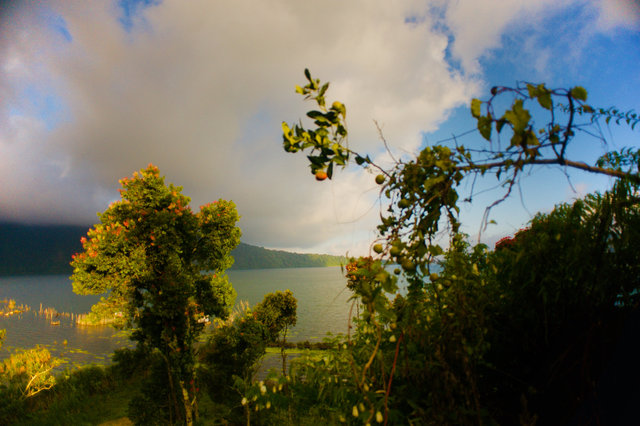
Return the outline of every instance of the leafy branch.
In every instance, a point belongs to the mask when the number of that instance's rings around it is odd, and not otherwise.
[[[506,192],[486,208],[483,224],[488,223],[490,210],[508,198],[526,169],[538,166],[555,165],[613,177],[636,185],[640,184],[639,164],[640,150],[628,148],[607,153],[593,165],[568,157],[568,148],[579,131],[607,142],[599,129],[599,121],[629,124],[632,131],[640,120],[640,116],[632,111],[622,112],[614,108],[595,108],[587,104],[587,91],[579,86],[568,89],[549,89],[543,84],[519,83],[514,87],[493,87],[489,100],[472,99],[469,112],[477,120],[477,131],[490,145],[481,149],[464,147],[453,138],[454,146],[438,144],[425,147],[416,158],[406,161],[396,159],[393,167],[387,170],[374,163],[369,156],[349,149],[345,106],[336,100],[329,108],[325,96],[330,84],[313,78],[305,69],[306,86],[296,86],[297,92],[317,104],[317,108],[306,113],[316,127],[306,128],[301,121],[293,126],[282,122],[284,150],[288,152],[307,151],[311,171],[319,181],[333,177],[334,166],[346,167],[350,162],[380,170],[375,182],[382,186],[381,193],[391,202],[377,229],[384,243],[375,251],[390,262],[400,264],[410,281],[421,287],[422,277],[428,274],[430,261],[444,251],[433,242],[445,218],[450,232],[458,232],[459,196],[458,187],[465,178],[483,176],[491,172]],[[507,95],[514,97],[512,103],[499,114],[496,103]],[[538,126],[533,118],[547,116],[546,125]],[[471,201],[473,193],[463,200]]]

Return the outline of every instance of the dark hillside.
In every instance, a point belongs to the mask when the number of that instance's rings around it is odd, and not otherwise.
[[[0,223],[0,276],[17,275],[72,274],[69,264],[72,255],[82,249],[80,239],[90,228],[81,226],[49,225],[26,225],[11,223]],[[235,259],[235,263],[232,269],[256,269],[335,266],[345,263],[345,258],[337,256],[293,253],[279,250],[272,250],[241,243],[232,253]]]
[[[55,274],[71,274],[71,268],[69,264],[72,254],[81,250],[80,237],[86,234],[88,228],[80,226],[62,226],[26,225],[7,223],[0,223],[0,275]]]
[[[311,267],[338,266],[346,263],[346,258],[341,256],[337,256],[313,254],[302,254],[276,250],[267,249],[247,244],[241,243],[232,253],[235,259],[235,263],[231,269],[255,269],[278,268]]]

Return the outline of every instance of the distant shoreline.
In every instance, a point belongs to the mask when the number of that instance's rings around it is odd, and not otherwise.
[[[82,250],[80,238],[86,234],[88,228],[83,226],[47,225],[27,225],[12,223],[0,223],[0,277],[58,275],[72,275],[72,270],[69,264],[72,255]],[[231,252],[235,260],[230,270],[244,270],[338,266],[347,263],[347,257],[322,254],[303,254],[265,248],[243,243]]]

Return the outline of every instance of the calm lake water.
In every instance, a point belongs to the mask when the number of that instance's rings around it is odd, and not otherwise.
[[[29,276],[25,277],[0,277],[0,300],[13,299],[19,304],[30,306],[32,311],[9,317],[0,317],[0,329],[7,329],[5,342],[0,352],[0,360],[8,357],[15,348],[31,348],[37,345],[48,347],[54,356],[62,358],[68,366],[90,363],[108,363],[115,348],[131,345],[126,335],[107,326],[84,327],[75,325],[70,318],[60,317],[60,325],[51,325],[49,320],[37,314],[40,306],[53,308],[57,311],[77,314],[89,312],[91,306],[99,300],[99,296],[79,296],[73,293],[71,283],[67,276]],[[227,271],[238,296],[237,301],[248,301],[251,307],[261,301],[266,293],[290,289],[298,301],[298,325],[289,333],[288,341],[320,341],[328,333],[346,333],[348,321],[350,292],[346,288],[346,282],[339,267],[303,268]]]

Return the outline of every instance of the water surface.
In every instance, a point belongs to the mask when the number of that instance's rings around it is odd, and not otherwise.
[[[6,329],[7,333],[4,346],[0,350],[0,359],[5,359],[15,348],[30,348],[38,345],[48,347],[53,355],[65,359],[67,364],[108,363],[113,349],[131,344],[126,335],[107,326],[76,326],[70,317],[59,316],[60,325],[52,325],[51,320],[37,313],[41,306],[53,308],[57,311],[77,314],[89,312],[91,306],[99,300],[99,296],[80,296],[73,293],[71,283],[67,276],[0,277],[0,299],[13,299],[19,304],[30,306],[33,310],[10,317],[0,317],[0,329]],[[238,295],[237,301],[248,301],[251,306],[261,301],[266,293],[290,289],[298,301],[298,321],[288,337],[292,341],[319,341],[328,333],[347,333],[350,293],[345,289],[346,282],[339,267],[248,270],[237,270],[227,272]]]

